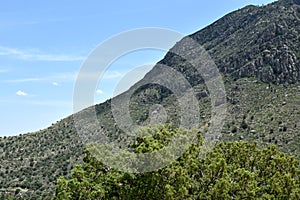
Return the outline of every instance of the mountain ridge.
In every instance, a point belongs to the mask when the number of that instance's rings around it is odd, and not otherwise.
[[[188,36],[196,41],[206,49],[222,73],[227,95],[228,116],[222,132],[224,141],[239,140],[258,140],[264,143],[275,143],[285,152],[296,155],[300,153],[298,145],[300,141],[300,125],[299,121],[300,115],[298,110],[300,89],[300,15],[299,0],[283,0],[264,6],[248,6],[228,14],[207,27]],[[67,176],[74,163],[80,163],[83,155],[84,144],[77,134],[72,115],[45,129],[37,132],[13,137],[0,137],[0,149],[2,164],[0,170],[0,193],[10,193],[15,188],[24,189],[24,197],[34,199],[41,197],[48,200],[53,192],[56,179],[62,175]],[[133,120],[140,125],[148,125],[150,116],[149,109],[156,104],[162,104],[169,115],[168,122],[178,123],[178,106],[170,90],[153,84],[149,84],[136,90],[131,100],[130,107]],[[184,75],[194,89],[200,103],[201,111],[200,115],[202,120],[198,126],[209,123],[211,114],[209,92],[200,74],[186,60],[170,52],[157,64],[163,64],[171,67]],[[101,121],[101,127],[90,127],[96,131],[92,134],[103,132],[115,140],[122,133],[116,125],[111,112],[111,99],[90,109],[95,109],[98,117]],[[150,73],[155,73],[155,68]]]

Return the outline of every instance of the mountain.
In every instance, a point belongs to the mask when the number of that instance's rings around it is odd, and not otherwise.
[[[255,6],[251,5],[231,13],[205,28],[185,38],[171,49],[188,50],[193,51],[183,42],[187,38],[191,38],[204,47],[216,64],[222,75],[226,92],[226,99],[221,99],[217,106],[225,104],[227,108],[227,114],[220,139],[226,141],[240,140],[255,141],[262,145],[273,143],[277,145],[282,151],[300,158],[300,112],[299,108],[300,102],[300,0],[281,0],[265,6]],[[82,138],[77,134],[74,119],[95,109],[100,123],[99,127],[87,124],[86,135],[93,139],[98,139],[97,134],[102,133],[108,136],[111,140],[126,141],[125,136],[115,122],[111,108],[111,102],[119,99],[112,99],[61,120],[44,130],[12,137],[0,137],[0,157],[1,161],[0,172],[0,198],[5,199],[8,195],[17,196],[21,199],[50,199],[53,193],[57,178],[62,175],[67,176],[74,163],[81,163],[85,146]],[[176,97],[170,89],[154,84],[146,84],[141,87],[137,84],[130,89],[134,91],[129,105],[131,118],[136,124],[145,125],[151,121],[152,115],[159,111],[159,107],[152,106],[158,104],[163,105],[168,116],[167,122],[177,125],[180,121],[180,110]],[[195,68],[186,60],[170,51],[139,83],[147,82],[149,78],[160,74],[160,64],[169,66],[181,73],[193,88],[199,103],[200,116],[201,118],[199,127],[209,126],[212,114],[210,92],[205,83],[205,76],[199,74]]]

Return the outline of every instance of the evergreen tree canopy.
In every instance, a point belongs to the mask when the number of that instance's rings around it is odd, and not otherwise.
[[[256,143],[241,142],[221,143],[217,144],[204,158],[202,155],[203,140],[199,133],[197,139],[181,157],[168,166],[153,172],[143,173],[127,173],[118,171],[103,164],[90,153],[89,149],[85,150],[84,166],[76,165],[72,171],[72,178],[69,180],[63,177],[58,179],[54,200],[82,199],[83,200],[105,199],[109,200],[114,199],[129,199],[127,200],[153,199],[157,200],[164,199],[276,199],[300,199],[300,171],[298,167],[298,162],[292,157],[279,152],[276,146],[272,145],[262,149],[258,148]],[[137,143],[133,146],[137,152],[148,152],[157,150],[162,144],[166,144],[174,134],[182,133],[183,129],[172,129],[168,126],[162,125],[154,128],[157,132],[156,134],[142,138],[137,138]],[[173,134],[166,134],[166,131],[171,131]],[[184,131],[187,135],[192,131]],[[148,131],[154,129],[151,126]]]

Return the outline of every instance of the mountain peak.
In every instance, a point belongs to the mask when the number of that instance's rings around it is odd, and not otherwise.
[[[286,152],[300,159],[300,127],[299,123],[300,63],[300,0],[281,0],[264,6],[248,6],[228,14],[209,26],[189,36],[206,49],[224,77],[224,83],[226,87],[226,104],[228,112],[221,133],[221,140],[230,141],[245,139],[247,142],[253,139],[263,144],[275,143]],[[81,162],[85,144],[78,135],[74,119],[78,119],[79,115],[87,113],[91,110],[96,110],[99,126],[96,127],[92,124],[85,124],[81,127],[86,133],[84,137],[90,139],[89,137],[101,139],[103,135],[108,136],[113,142],[127,141],[127,134],[122,134],[111,110],[112,106],[112,99],[64,119],[48,128],[34,133],[6,138],[0,138],[0,195],[12,193],[12,198],[16,195],[15,191],[19,191],[25,199],[38,199],[38,196],[43,195],[42,199],[50,199],[53,192],[56,180],[59,176],[66,175],[70,167]],[[147,84],[133,92],[138,87],[132,87],[128,93],[132,95],[129,100],[128,114],[134,126],[141,126],[152,122],[152,106],[161,105],[164,112],[168,114],[166,121],[171,124],[180,125],[183,111],[192,107],[188,105],[180,106],[184,96],[173,94],[171,90],[158,84]],[[195,95],[199,101],[201,120],[199,120],[199,127],[209,128],[211,119],[215,111],[211,109],[213,99],[224,101],[216,95],[212,95],[201,79],[203,78],[188,61],[170,51],[160,63],[173,68],[183,75],[193,88]],[[159,67],[155,67],[140,81],[145,81],[147,77],[153,77],[161,71]],[[178,42],[180,50],[193,54],[193,46],[184,46],[182,42]],[[177,89],[181,86],[175,80],[174,84],[166,78],[166,83]],[[125,142],[121,145],[130,146]],[[135,139],[135,134],[129,136]],[[216,104],[212,107],[222,106]],[[217,90],[221,89],[213,86]]]
[[[191,35],[191,37],[199,42],[210,54],[219,68],[221,72],[232,75],[236,79],[247,77],[254,77],[264,82],[277,84],[296,83],[300,83],[300,41],[299,37],[300,33],[300,8],[297,6],[300,5],[300,0],[280,0],[271,4],[261,7],[248,6],[242,9],[233,12],[225,16],[211,25]]]
[[[275,3],[279,3],[285,5],[292,5],[297,4],[295,5],[300,5],[300,0],[280,0],[277,2]]]

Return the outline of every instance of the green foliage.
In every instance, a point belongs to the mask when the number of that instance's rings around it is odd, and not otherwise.
[[[300,172],[297,166],[297,161],[292,157],[279,152],[277,148],[273,145],[263,149],[259,149],[256,143],[239,142],[225,143],[220,143],[215,146],[213,150],[203,157],[203,140],[199,133],[196,141],[194,141],[184,155],[176,160],[168,166],[153,172],[132,174],[118,171],[114,169],[104,165],[91,154],[89,150],[85,150],[84,166],[76,165],[72,171],[72,179],[68,179],[61,177],[58,181],[55,195],[52,200],[73,199],[300,199]],[[171,137],[178,134],[178,129],[163,128],[152,128],[141,130],[147,137],[138,138],[134,147],[137,152],[149,152],[158,150],[161,144],[167,144]],[[154,131],[152,130],[161,131],[153,135],[148,135]],[[187,135],[193,133],[187,131]]]
[[[300,160],[300,127],[299,123],[300,113],[299,109],[300,99],[299,87],[300,31],[299,21],[300,9],[297,5],[291,6],[292,0],[281,0],[263,7],[249,6],[226,15],[215,23],[191,35],[195,40],[207,50],[223,75],[226,89],[228,116],[222,131],[222,141],[234,141],[238,140],[257,141],[259,146],[265,146],[273,143],[282,151]],[[61,175],[67,177],[69,169],[76,163],[81,163],[83,158],[84,145],[75,128],[73,118],[77,113],[54,124],[47,129],[14,137],[6,137],[0,138],[0,199],[14,198],[18,188],[22,190],[16,195],[21,199],[49,199],[54,194],[55,182]],[[150,84],[137,89],[131,97],[129,108],[132,121],[138,125],[150,124],[153,112],[149,111],[156,104],[162,105],[168,115],[166,122],[179,127],[181,114],[176,96],[168,89],[154,84]],[[191,85],[199,101],[200,119],[199,128],[209,123],[212,112],[210,95],[201,77],[188,61],[169,52],[159,63],[169,66],[181,73]],[[96,136],[100,133],[106,135],[112,140],[122,140],[126,135],[119,129],[111,111],[111,100],[95,106],[100,126],[89,128],[91,134]],[[127,192],[126,197],[130,194],[128,187],[135,184],[139,184],[143,187],[149,185],[161,188],[155,184],[165,184],[161,191],[165,198],[176,194],[180,197],[187,192],[194,194],[201,190],[200,186],[196,189],[174,189],[174,183],[170,183],[163,179],[159,182],[152,182],[145,177],[152,177],[151,173],[138,176],[138,180],[134,177],[124,184],[128,190],[121,190],[117,193]],[[158,138],[148,138],[134,146],[136,152],[146,152],[160,149],[170,141],[157,141]],[[235,185],[228,181],[227,177],[221,177],[213,186],[209,186],[210,191],[227,188],[224,192],[228,194]],[[260,194],[254,188],[260,188],[262,183],[252,181],[247,192],[253,191],[253,195]],[[235,173],[249,177],[249,169],[246,168]],[[277,182],[270,182],[270,187],[281,187],[281,179]],[[138,193],[144,190],[136,190],[137,194],[150,198],[153,193]],[[272,194],[264,195],[264,199],[273,199]],[[191,178],[191,183],[198,183],[200,179]],[[164,172],[167,168],[156,173],[155,177],[160,177],[160,173]],[[234,175],[229,171],[225,173],[229,177]],[[226,166],[231,165],[230,161],[225,160]],[[276,192],[282,189],[273,189],[274,197]],[[188,177],[197,172],[188,172]],[[151,74],[157,73],[154,68]],[[294,0],[299,6],[299,0]],[[199,166],[196,162],[191,165]],[[250,171],[250,175],[257,172]],[[275,175],[272,179],[277,180]],[[106,194],[103,198],[108,198]]]

